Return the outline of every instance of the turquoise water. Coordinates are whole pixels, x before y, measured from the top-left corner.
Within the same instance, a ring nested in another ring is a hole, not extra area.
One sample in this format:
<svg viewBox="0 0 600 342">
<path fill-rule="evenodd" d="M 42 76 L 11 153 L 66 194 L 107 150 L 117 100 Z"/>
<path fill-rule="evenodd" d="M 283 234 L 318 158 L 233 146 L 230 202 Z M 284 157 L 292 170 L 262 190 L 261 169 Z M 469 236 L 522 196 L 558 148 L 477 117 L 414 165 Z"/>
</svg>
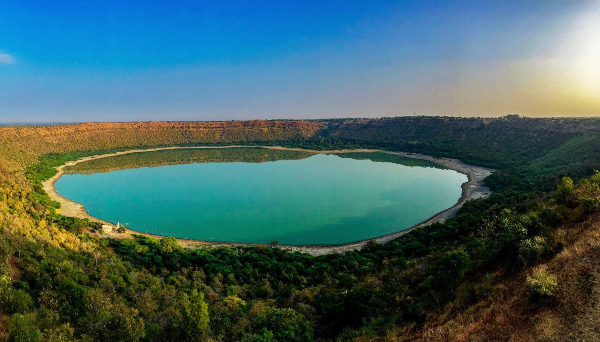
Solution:
<svg viewBox="0 0 600 342">
<path fill-rule="evenodd" d="M 239 152 L 244 149 L 237 149 L 235 161 L 179 163 L 175 159 L 161 166 L 119 169 L 119 165 L 111 166 L 117 170 L 100 173 L 65 174 L 54 184 L 58 193 L 85 206 L 90 215 L 115 223 L 120 222 L 137 231 L 199 240 L 253 243 L 266 243 L 277 241 L 282 244 L 306 245 L 315 244 L 341 244 L 385 235 L 409 228 L 454 205 L 461 196 L 461 184 L 467 181 L 467 177 L 455 171 L 438 168 L 423 162 L 412 165 L 402 165 L 413 161 L 378 153 L 365 157 L 365 153 L 340 156 L 328 154 L 308 154 L 271 161 L 240 162 Z M 270 151 L 261 149 L 249 149 L 264 154 Z M 153 152 L 146 152 L 144 157 L 152 158 Z M 134 167 L 124 161 L 122 167 Z M 201 149 L 188 153 L 205 153 Z M 112 160 L 113 164 L 119 164 L 119 160 Z"/>
</svg>

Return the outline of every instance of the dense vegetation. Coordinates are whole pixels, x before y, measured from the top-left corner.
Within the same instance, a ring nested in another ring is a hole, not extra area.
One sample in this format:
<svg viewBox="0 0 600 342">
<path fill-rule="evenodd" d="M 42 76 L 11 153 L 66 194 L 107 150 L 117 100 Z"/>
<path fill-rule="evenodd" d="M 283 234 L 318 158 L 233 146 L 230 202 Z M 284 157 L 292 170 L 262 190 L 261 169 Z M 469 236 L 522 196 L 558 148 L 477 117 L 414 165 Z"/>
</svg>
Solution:
<svg viewBox="0 0 600 342">
<path fill-rule="evenodd" d="M 513 280 L 528 290 L 526 301 L 540 310 L 554 303 L 562 285 L 561 278 L 543 266 L 573 242 L 560 232 L 593 217 L 600 207 L 600 152 L 599 120 L 527 119 L 512 116 L 498 119 L 400 118 L 365 120 L 287 121 L 216 123 L 144 123 L 0 128 L 0 336 L 12 341 L 41 341 L 93 340 L 104 341 L 203 340 L 250 341 L 291 341 L 368 339 L 382 335 L 389 339 L 432 338 L 421 329 L 441 320 L 441 311 L 449 318 L 468 311 L 493 297 L 502 283 Z M 456 218 L 409 233 L 385 245 L 371 244 L 360 252 L 314 257 L 270 247 L 182 249 L 172 237 L 159 240 L 142 237 L 132 240 L 108 240 L 93 233 L 93 223 L 56 215 L 55 206 L 43 192 L 39 182 L 53 175 L 53 167 L 82 156 L 134 147 L 226 143 L 278 144 L 319 149 L 371 147 L 452 157 L 500 169 L 488 180 L 495 193 L 488 199 L 468 202 Z M 597 290 L 590 278 L 587 291 Z M 452 339 L 448 333 L 437 338 Z M 585 274 L 596 275 L 594 268 Z M 518 277 L 525 272 L 529 278 Z"/>
</svg>

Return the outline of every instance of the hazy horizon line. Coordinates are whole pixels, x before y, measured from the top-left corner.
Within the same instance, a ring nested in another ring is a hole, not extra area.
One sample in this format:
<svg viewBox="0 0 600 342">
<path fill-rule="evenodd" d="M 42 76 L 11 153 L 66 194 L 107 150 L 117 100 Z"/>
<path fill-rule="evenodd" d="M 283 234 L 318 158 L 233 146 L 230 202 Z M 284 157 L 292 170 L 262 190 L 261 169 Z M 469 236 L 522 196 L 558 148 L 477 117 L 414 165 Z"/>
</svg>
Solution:
<svg viewBox="0 0 600 342">
<path fill-rule="evenodd" d="M 4 127 L 13 126 L 46 126 L 69 125 L 91 123 L 135 123 L 144 122 L 148 123 L 155 122 L 157 123 L 164 122 L 168 123 L 173 122 L 236 122 L 259 121 L 329 121 L 352 120 L 375 120 L 399 118 L 439 118 L 462 119 L 494 119 L 507 118 L 540 119 L 567 119 L 571 120 L 586 119 L 600 119 L 600 116 L 547 116 L 543 117 L 522 115 L 518 114 L 507 114 L 496 116 L 458 116 L 436 115 L 404 115 L 394 116 L 372 117 L 356 117 L 334 118 L 314 118 L 298 119 L 291 118 L 269 119 L 252 119 L 208 120 L 142 120 L 120 121 L 67 121 L 63 122 L 57 121 L 51 121 L 47 122 L 39 121 L 0 121 L 0 126 Z"/>
</svg>

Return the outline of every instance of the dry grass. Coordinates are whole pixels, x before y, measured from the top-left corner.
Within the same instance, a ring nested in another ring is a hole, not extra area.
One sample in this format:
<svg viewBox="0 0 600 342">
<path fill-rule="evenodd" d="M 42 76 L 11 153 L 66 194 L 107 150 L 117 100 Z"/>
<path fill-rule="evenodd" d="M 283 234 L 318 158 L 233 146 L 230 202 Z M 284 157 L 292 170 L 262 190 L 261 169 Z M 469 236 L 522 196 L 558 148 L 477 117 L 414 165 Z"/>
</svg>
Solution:
<svg viewBox="0 0 600 342">
<path fill-rule="evenodd" d="M 7 338 L 8 336 L 8 330 L 5 325 L 5 324 L 7 317 L 4 315 L 0 315 L 0 340 L 3 340 Z"/>
<path fill-rule="evenodd" d="M 531 272 L 531 268 L 522 271 L 495 285 L 491 294 L 474 305 L 464 308 L 456 307 L 457 303 L 452 303 L 442 310 L 430 316 L 422 327 L 416 328 L 412 326 L 397 330 L 378 340 L 387 341 L 518 341 L 600 341 L 600 214 L 583 222 L 563 227 L 556 232 L 556 237 L 562 241 L 565 247 L 562 251 L 544 264 L 548 271 L 558 278 L 557 294 L 551 299 L 543 303 L 535 303 L 530 300 L 526 278 Z"/>
<path fill-rule="evenodd" d="M 22 273 L 19 266 L 18 266 L 21 261 L 16 256 L 12 255 L 10 256 L 9 256 L 7 260 L 7 264 L 9 265 L 10 272 L 10 276 L 12 280 L 17 281 L 21 279 Z"/>
</svg>

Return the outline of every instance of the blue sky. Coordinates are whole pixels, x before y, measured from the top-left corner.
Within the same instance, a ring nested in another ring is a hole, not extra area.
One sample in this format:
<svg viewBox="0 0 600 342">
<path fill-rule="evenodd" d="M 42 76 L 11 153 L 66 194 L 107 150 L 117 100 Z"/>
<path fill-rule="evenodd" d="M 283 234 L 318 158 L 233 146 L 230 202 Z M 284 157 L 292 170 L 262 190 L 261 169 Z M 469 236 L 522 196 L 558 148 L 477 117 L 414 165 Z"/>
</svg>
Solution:
<svg viewBox="0 0 600 342">
<path fill-rule="evenodd" d="M 412 115 L 498 116 L 513 113 L 534 116 L 567 115 L 600 116 L 600 1 L 234 1 L 226 3 L 222 1 L 50 1 L 3 0 L 0 9 L 0 122 L 179 120 L 221 120 L 244 119 L 358 117 Z"/>
</svg>

